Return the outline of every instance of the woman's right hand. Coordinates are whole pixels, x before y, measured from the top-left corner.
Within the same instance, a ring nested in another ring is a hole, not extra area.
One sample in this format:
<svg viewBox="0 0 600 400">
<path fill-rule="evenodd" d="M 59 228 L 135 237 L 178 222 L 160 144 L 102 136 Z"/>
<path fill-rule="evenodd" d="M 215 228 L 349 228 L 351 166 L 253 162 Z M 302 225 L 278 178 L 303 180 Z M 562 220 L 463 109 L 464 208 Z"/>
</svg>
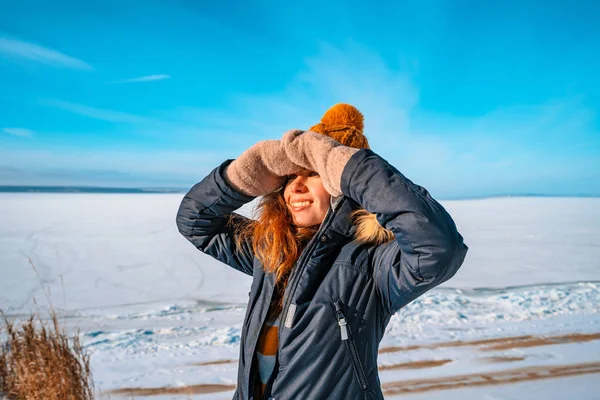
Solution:
<svg viewBox="0 0 600 400">
<path fill-rule="evenodd" d="M 280 188 L 285 184 L 287 176 L 297 172 L 303 168 L 293 163 L 288 157 L 280 140 L 266 140 L 257 143 L 245 151 L 227 167 L 225 173 L 227 181 L 237 190 L 242 193 L 251 196 L 259 196 L 269 194 Z"/>
</svg>

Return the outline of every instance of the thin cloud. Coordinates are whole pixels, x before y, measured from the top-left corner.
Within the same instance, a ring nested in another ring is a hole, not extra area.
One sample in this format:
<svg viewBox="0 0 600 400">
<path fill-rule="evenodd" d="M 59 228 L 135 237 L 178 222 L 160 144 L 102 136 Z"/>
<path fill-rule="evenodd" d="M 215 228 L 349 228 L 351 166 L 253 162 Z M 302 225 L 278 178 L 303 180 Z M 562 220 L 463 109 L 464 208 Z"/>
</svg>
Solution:
<svg viewBox="0 0 600 400">
<path fill-rule="evenodd" d="M 597 142 L 598 132 L 594 125 L 595 113 L 579 98 L 551 99 L 538 105 L 502 107 L 482 116 L 466 117 L 427 111 L 420 106 L 419 86 L 410 69 L 405 68 L 401 62 L 390 64 L 379 55 L 352 41 L 342 49 L 323 44 L 318 54 L 305 60 L 303 67 L 282 92 L 256 95 L 237 95 L 232 102 L 227 125 L 242 127 L 245 134 L 230 150 L 249 145 L 266 138 L 279 138 L 283 132 L 291 128 L 305 129 L 318 122 L 326 109 L 339 101 L 356 105 L 365 114 L 365 133 L 375 151 L 416 182 L 430 189 L 434 195 L 455 196 L 505 192 L 548 192 L 559 175 L 564 183 L 586 175 L 587 184 L 578 192 L 599 191 L 600 186 L 594 185 L 587 164 L 599 163 L 598 155 L 582 154 L 588 144 Z M 581 147 L 568 150 L 568 143 L 582 143 Z M 211 122 L 200 110 L 198 120 Z M 269 110 L 269 116 L 265 119 L 265 110 Z"/>
<path fill-rule="evenodd" d="M 151 122 L 151 119 L 131 114 L 118 111 L 97 108 L 60 100 L 43 100 L 42 103 L 47 106 L 69 111 L 87 117 L 111 122 L 120 123 L 142 124 Z"/>
<path fill-rule="evenodd" d="M 0 37 L 0 57 L 11 59 L 33 61 L 55 67 L 63 68 L 67 68 L 79 70 L 93 70 L 92 66 L 83 61 L 52 49 L 44 47 L 28 42 L 4 37 Z"/>
<path fill-rule="evenodd" d="M 156 186 L 165 187 L 190 187 L 197 182 L 198 177 L 207 174 L 217 165 L 229 157 L 226 153 L 209 150 L 149 150 L 130 148 L 116 150 L 108 149 L 85 149 L 69 147 L 49 149 L 27 149 L 23 148 L 9 149 L 0 148 L 0 185 L 68 185 L 140 187 Z"/>
<path fill-rule="evenodd" d="M 156 75 L 151 75 L 133 78 L 129 79 L 113 81 L 107 83 L 111 84 L 123 84 L 130 83 L 147 82 L 163 80 L 172 78 L 170 77 L 172 76 L 165 74 L 154 74 Z"/>
<path fill-rule="evenodd" d="M 32 138 L 34 134 L 35 133 L 31 130 L 22 128 L 4 128 L 3 131 L 4 133 L 16 136 L 27 138 Z"/>
</svg>

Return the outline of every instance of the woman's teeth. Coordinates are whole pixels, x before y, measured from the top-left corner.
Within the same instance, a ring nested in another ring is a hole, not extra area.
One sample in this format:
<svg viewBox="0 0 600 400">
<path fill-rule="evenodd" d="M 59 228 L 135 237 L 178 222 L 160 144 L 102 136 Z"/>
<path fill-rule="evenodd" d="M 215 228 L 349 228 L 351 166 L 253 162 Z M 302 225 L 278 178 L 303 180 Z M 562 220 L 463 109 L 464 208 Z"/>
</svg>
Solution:
<svg viewBox="0 0 600 400">
<path fill-rule="evenodd" d="M 304 207 L 310 205 L 310 202 L 308 201 L 304 201 L 302 202 L 295 202 L 290 204 L 294 207 Z"/>
</svg>

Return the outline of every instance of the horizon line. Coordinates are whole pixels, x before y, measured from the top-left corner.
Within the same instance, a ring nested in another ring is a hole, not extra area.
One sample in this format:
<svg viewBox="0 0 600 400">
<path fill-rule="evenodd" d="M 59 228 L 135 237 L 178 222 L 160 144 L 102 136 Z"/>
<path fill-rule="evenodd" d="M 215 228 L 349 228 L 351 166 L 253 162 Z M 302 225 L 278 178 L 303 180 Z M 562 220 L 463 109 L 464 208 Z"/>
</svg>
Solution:
<svg viewBox="0 0 600 400">
<path fill-rule="evenodd" d="M 88 193 L 119 194 L 165 194 L 186 193 L 193 185 L 188 187 L 178 186 L 96 186 L 74 185 L 0 185 L 0 193 Z M 438 199 L 447 201 L 458 200 L 470 200 L 500 198 L 529 197 L 558 198 L 600 198 L 600 194 L 561 194 L 539 193 L 495 193 L 497 194 L 454 196 L 439 196 Z"/>
</svg>

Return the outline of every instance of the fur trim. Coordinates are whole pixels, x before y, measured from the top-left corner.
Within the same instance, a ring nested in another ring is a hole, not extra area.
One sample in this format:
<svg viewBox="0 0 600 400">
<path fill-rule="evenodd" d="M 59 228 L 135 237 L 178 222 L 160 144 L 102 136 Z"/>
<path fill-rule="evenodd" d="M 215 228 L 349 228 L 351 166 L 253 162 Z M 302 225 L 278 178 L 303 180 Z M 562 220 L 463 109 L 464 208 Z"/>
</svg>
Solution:
<svg viewBox="0 0 600 400">
<path fill-rule="evenodd" d="M 393 233 L 380 225 L 376 218 L 376 215 L 370 213 L 364 209 L 360 209 L 353 212 L 351 216 L 357 227 L 355 238 L 358 242 L 375 245 L 379 245 L 395 239 Z"/>
</svg>

